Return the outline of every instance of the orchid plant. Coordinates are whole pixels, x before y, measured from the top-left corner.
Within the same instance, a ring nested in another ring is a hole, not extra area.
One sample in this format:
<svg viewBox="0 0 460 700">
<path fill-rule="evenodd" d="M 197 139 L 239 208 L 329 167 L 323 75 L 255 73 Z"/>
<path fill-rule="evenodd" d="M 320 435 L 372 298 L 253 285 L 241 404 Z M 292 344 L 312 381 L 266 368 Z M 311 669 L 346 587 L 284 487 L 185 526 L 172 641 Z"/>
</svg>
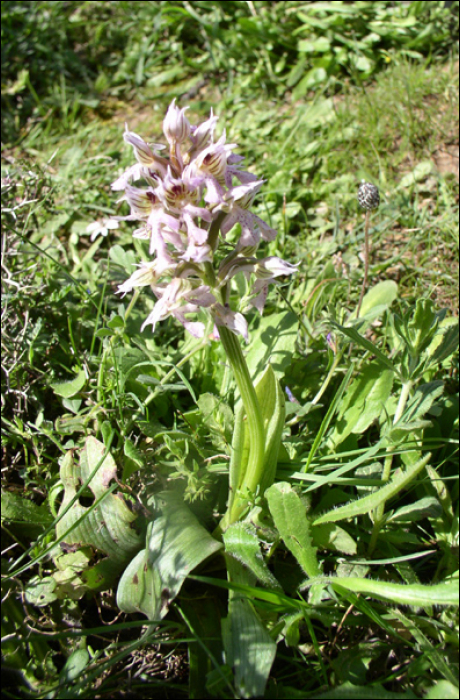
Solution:
<svg viewBox="0 0 460 700">
<path fill-rule="evenodd" d="M 117 220 L 139 221 L 141 226 L 132 233 L 134 237 L 149 241 L 149 261 L 141 262 L 135 272 L 117 290 L 124 295 L 139 287 L 149 286 L 158 300 L 141 327 L 153 326 L 171 315 L 194 337 L 204 337 L 207 328 L 197 316 L 204 309 L 213 327 L 209 338 L 221 341 L 234 374 L 243 404 L 236 420 L 230 471 L 230 494 L 227 512 L 217 531 L 218 536 L 229 525 L 245 513 L 250 499 L 270 486 L 273 482 L 284 419 L 284 400 L 275 375 L 269 366 L 256 387 L 252 383 L 238 337 L 248 340 L 248 324 L 243 312 L 252 306 L 262 314 L 270 285 L 280 277 L 294 274 L 298 267 L 274 256 L 258 258 L 256 252 L 261 241 L 273 241 L 278 233 L 249 209 L 264 182 L 240 167 L 243 157 L 234 153 L 236 144 L 226 142 L 225 130 L 217 140 L 214 132 L 218 118 L 211 112 L 209 119 L 196 126 L 190 124 L 185 113 L 187 108 L 179 109 L 173 99 L 163 122 L 163 130 L 168 146 L 168 153 L 163 155 L 164 145 L 147 142 L 126 127 L 124 139 L 133 149 L 137 162 L 126 170 L 112 185 L 113 190 L 124 192 L 119 201 L 129 202 L 130 214 Z M 247 292 L 244 299 L 237 297 L 238 307 L 232 308 L 232 284 L 238 274 L 246 279 Z M 238 223 L 240 235 L 232 235 Z"/>
</svg>

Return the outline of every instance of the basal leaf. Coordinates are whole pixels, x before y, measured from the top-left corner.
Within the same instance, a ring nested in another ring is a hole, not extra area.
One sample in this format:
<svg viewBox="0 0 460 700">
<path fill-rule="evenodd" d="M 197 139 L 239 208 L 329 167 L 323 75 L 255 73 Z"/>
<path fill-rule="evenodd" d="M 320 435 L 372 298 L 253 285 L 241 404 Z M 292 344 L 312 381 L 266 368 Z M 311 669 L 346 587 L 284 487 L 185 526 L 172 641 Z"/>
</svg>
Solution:
<svg viewBox="0 0 460 700">
<path fill-rule="evenodd" d="M 162 494 L 162 503 L 161 514 L 147 527 L 146 546 L 131 562 L 123 574 L 118 587 L 117 596 L 118 607 L 125 612 L 141 612 L 152 620 L 159 620 L 167 614 L 170 602 L 177 596 L 184 581 L 190 572 L 204 560 L 222 548 L 222 544 L 216 541 L 200 523 L 184 503 L 181 497 L 171 492 Z"/>
<path fill-rule="evenodd" d="M 75 579 L 75 585 L 80 589 L 96 587 L 102 589 L 112 584 L 113 578 L 141 547 L 141 537 L 132 526 L 137 517 L 128 507 L 122 495 L 107 492 L 110 482 L 116 477 L 117 471 L 116 465 L 110 454 L 106 452 L 104 444 L 92 437 L 88 437 L 81 452 L 79 464 L 75 462 L 70 450 L 65 456 L 61 466 L 61 480 L 64 486 L 64 496 L 59 512 L 60 518 L 56 527 L 57 538 L 66 546 L 60 554 L 54 557 L 58 567 L 63 571 L 79 570 L 79 575 Z M 87 549 L 106 557 L 90 568 L 93 572 L 92 584 L 82 582 L 88 566 L 90 554 L 77 563 L 76 559 Z M 83 506 L 78 499 L 71 505 L 83 483 L 95 472 L 88 485 L 96 506 Z"/>
<path fill-rule="evenodd" d="M 260 407 L 265 435 L 264 458 L 262 473 L 255 473 L 248 468 L 250 447 L 249 442 L 249 431 L 246 424 L 246 415 L 242 405 L 236 410 L 235 425 L 232 446 L 232 454 L 229 472 L 229 497 L 226 514 L 218 527 L 223 531 L 228 525 L 241 517 L 245 511 L 248 495 L 258 492 L 262 495 L 273 482 L 275 476 L 285 417 L 285 399 L 279 383 L 272 368 L 269 364 L 255 385 L 255 390 Z"/>
</svg>

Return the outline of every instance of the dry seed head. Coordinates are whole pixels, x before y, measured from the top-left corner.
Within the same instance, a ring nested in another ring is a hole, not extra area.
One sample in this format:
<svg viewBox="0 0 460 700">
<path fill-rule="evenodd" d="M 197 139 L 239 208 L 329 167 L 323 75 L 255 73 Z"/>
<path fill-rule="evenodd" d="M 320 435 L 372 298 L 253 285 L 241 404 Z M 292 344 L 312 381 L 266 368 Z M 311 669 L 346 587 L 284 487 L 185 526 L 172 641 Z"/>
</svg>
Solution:
<svg viewBox="0 0 460 700">
<path fill-rule="evenodd" d="M 359 206 L 364 209 L 369 210 L 374 209 L 378 207 L 380 203 L 379 190 L 374 184 L 368 183 L 363 180 L 359 186 L 357 195 Z"/>
</svg>

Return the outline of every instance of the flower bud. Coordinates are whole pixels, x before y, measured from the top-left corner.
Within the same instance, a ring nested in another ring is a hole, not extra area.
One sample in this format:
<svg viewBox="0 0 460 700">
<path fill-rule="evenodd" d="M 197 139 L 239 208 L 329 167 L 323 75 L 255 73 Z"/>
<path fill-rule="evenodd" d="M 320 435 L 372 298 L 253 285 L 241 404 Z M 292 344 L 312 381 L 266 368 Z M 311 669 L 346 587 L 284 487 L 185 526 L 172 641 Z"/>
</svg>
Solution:
<svg viewBox="0 0 460 700">
<path fill-rule="evenodd" d="M 169 107 L 163 123 L 163 131 L 170 145 L 183 143 L 190 135 L 190 124 L 184 113 L 188 107 L 181 109 L 175 106 L 175 98 Z"/>
</svg>

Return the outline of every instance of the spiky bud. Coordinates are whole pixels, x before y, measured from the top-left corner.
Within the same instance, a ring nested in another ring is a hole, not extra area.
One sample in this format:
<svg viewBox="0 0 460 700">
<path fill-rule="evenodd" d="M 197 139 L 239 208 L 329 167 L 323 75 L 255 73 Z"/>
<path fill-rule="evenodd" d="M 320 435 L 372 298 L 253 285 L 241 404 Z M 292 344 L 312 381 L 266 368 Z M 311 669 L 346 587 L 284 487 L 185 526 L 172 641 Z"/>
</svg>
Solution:
<svg viewBox="0 0 460 700">
<path fill-rule="evenodd" d="M 357 195 L 359 206 L 364 209 L 369 210 L 374 209 L 379 207 L 380 201 L 379 192 L 378 188 L 374 185 L 363 180 L 359 186 Z"/>
</svg>

